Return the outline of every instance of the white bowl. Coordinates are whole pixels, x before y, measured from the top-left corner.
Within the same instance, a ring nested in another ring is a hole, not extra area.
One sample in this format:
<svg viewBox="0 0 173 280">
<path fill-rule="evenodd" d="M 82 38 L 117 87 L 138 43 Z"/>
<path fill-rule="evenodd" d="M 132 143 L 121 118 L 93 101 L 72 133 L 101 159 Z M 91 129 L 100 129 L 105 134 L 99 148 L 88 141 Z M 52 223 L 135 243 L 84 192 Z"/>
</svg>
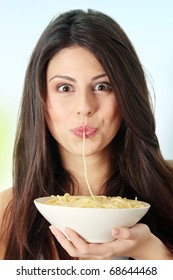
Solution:
<svg viewBox="0 0 173 280">
<path fill-rule="evenodd" d="M 130 227 L 134 225 L 146 214 L 150 207 L 148 203 L 143 202 L 144 207 L 138 208 L 109 209 L 101 208 L 83 208 L 60 206 L 56 205 L 42 204 L 46 201 L 52 197 L 42 197 L 34 200 L 35 205 L 39 211 L 49 223 L 56 227 L 63 232 L 66 227 L 68 227 L 76 231 L 82 238 L 88 242 L 93 243 L 100 243 L 109 242 L 115 239 L 114 238 L 111 233 L 111 230 L 115 227 L 121 226 Z"/>
</svg>

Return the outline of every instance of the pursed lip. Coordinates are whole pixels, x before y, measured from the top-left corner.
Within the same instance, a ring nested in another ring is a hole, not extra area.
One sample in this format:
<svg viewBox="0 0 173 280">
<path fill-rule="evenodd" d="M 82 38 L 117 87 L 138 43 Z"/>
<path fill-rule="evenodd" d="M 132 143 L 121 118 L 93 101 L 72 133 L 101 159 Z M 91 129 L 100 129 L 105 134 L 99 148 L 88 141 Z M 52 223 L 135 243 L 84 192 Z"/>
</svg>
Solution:
<svg viewBox="0 0 173 280">
<path fill-rule="evenodd" d="M 91 137 L 95 134 L 98 129 L 96 128 L 91 127 L 87 126 L 82 126 L 72 129 L 71 130 L 72 133 L 81 138 L 83 138 L 83 132 L 85 132 L 85 137 L 87 138 Z"/>
</svg>

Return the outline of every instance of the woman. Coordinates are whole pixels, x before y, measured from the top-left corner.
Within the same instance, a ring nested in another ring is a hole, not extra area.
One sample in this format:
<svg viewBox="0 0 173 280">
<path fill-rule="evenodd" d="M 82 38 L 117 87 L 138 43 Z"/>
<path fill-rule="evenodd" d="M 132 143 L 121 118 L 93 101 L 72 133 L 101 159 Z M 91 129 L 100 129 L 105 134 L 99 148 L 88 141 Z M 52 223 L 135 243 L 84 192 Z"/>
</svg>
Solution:
<svg viewBox="0 0 173 280">
<path fill-rule="evenodd" d="M 82 258 L 105 259 L 122 256 L 138 259 L 173 259 L 173 202 L 173 170 L 168 162 L 163 159 L 155 132 L 155 123 L 150 103 L 150 99 L 143 70 L 133 47 L 123 30 L 113 19 L 99 12 L 90 10 L 86 12 L 81 10 L 73 10 L 60 15 L 51 22 L 41 36 L 33 52 L 26 74 L 22 102 L 16 137 L 14 152 L 14 176 L 13 188 L 5 191 L 1 195 L 2 221 L 0 250 L 2 259 L 78 259 Z M 81 140 L 83 122 L 85 122 L 84 131 L 86 138 L 86 148 L 85 152 L 90 184 L 95 195 L 103 194 L 113 196 L 119 195 L 134 199 L 136 197 L 151 204 L 150 210 L 140 223 L 131 228 L 112 228 L 112 233 L 115 238 L 113 242 L 102 244 L 88 244 L 69 228 L 66 233 L 70 237 L 71 242 L 57 229 L 49 226 L 47 222 L 38 212 L 33 203 L 34 198 L 56 194 L 62 195 L 67 192 L 77 195 L 84 195 L 88 193 L 82 169 Z"/>
</svg>

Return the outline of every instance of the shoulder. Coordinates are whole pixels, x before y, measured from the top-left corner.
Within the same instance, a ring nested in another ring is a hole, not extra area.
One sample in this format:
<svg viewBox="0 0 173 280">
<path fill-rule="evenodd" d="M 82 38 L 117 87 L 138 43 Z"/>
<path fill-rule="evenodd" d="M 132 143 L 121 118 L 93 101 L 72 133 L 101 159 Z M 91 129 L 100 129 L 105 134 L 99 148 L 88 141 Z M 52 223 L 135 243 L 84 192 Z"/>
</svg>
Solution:
<svg viewBox="0 0 173 280">
<path fill-rule="evenodd" d="M 3 211 L 11 200 L 13 195 L 13 188 L 9 188 L 5 190 L 0 192 L 0 215 L 1 215 Z"/>
<path fill-rule="evenodd" d="M 167 162 L 172 168 L 173 166 L 173 160 L 167 160 Z"/>
<path fill-rule="evenodd" d="M 9 188 L 5 190 L 0 192 L 0 234 L 0 259 L 3 259 L 5 251 L 5 234 L 2 234 L 6 231 L 5 230 L 6 227 L 4 226 L 6 221 L 3 221 L 3 218 L 4 212 L 7 206 L 12 199 L 13 195 L 13 188 Z"/>
</svg>

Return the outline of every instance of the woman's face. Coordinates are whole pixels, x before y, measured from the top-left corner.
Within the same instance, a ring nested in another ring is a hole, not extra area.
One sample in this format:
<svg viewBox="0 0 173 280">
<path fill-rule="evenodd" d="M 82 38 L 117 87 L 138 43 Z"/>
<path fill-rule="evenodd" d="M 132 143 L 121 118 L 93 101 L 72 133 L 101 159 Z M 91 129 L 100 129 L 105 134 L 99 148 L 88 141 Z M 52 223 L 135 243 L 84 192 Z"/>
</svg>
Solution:
<svg viewBox="0 0 173 280">
<path fill-rule="evenodd" d="M 74 47 L 65 48 L 55 55 L 49 63 L 47 71 L 47 99 L 48 115 L 47 122 L 51 133 L 58 143 L 61 154 L 68 153 L 75 155 L 82 155 L 82 143 L 83 131 L 84 129 L 86 139 L 85 148 L 85 155 L 91 155 L 103 152 L 108 146 L 117 133 L 121 124 L 122 118 L 117 100 L 105 71 L 101 65 L 97 60 L 90 52 L 83 48 L 78 46 L 72 46 Z"/>
</svg>

